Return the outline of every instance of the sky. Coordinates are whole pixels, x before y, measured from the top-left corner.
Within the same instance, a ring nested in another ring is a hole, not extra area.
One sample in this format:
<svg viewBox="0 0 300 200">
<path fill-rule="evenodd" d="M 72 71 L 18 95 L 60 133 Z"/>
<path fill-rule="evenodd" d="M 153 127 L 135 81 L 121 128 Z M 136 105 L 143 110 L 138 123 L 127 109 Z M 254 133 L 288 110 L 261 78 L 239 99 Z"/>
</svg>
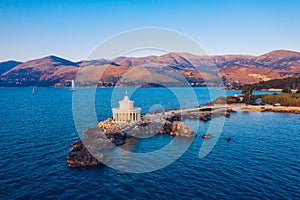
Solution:
<svg viewBox="0 0 300 200">
<path fill-rule="evenodd" d="M 272 50 L 281 49 L 300 51 L 300 1 L 294 0 L 284 0 L 280 1 L 272 0 L 192 0 L 144 0 L 136 1 L 115 0 L 108 1 L 80 0 L 67 0 L 63 1 L 57 0 L 25 0 L 21 1 L 9 0 L 0 0 L 0 61 L 12 60 L 25 61 L 50 55 L 56 55 L 74 61 L 79 61 L 87 58 L 93 49 L 108 38 L 121 32 L 137 28 L 150 27 L 157 27 L 171 29 L 183 33 L 194 40 L 203 47 L 208 54 L 212 55 L 235 54 L 243 54 L 260 55 Z"/>
</svg>

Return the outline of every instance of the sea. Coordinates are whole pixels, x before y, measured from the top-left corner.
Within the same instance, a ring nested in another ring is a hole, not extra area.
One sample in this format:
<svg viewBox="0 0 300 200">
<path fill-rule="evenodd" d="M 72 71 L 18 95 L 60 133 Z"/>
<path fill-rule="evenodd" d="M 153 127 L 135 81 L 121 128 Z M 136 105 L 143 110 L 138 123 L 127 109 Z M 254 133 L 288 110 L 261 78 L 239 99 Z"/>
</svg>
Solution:
<svg viewBox="0 0 300 200">
<path fill-rule="evenodd" d="M 74 116 L 74 104 L 78 103 L 75 98 L 80 89 L 70 92 L 65 88 L 35 88 L 36 95 L 32 95 L 32 88 L 0 88 L 0 199 L 300 199 L 300 115 L 266 112 L 232 113 L 230 118 L 225 118 L 220 136 L 211 151 L 205 157 L 199 158 L 199 150 L 204 141 L 200 135 L 206 133 L 212 121 L 200 122 L 196 130 L 197 136 L 183 154 L 168 165 L 159 169 L 143 173 L 131 173 L 106 166 L 71 168 L 67 166 L 66 157 L 70 149 L 70 144 L 79 139 L 81 128 L 74 123 L 81 117 Z M 94 104 L 94 112 L 97 120 L 102 121 L 112 116 L 111 108 L 116 107 L 127 90 L 136 107 L 141 107 L 143 113 L 163 109 L 171 109 L 189 107 L 206 104 L 224 93 L 228 95 L 240 94 L 240 91 L 224 91 L 219 88 L 153 88 L 125 89 L 99 88 L 90 93 L 89 97 Z M 147 138 L 142 138 L 131 144 L 130 151 L 145 153 L 158 150 L 162 148 L 174 139 L 167 135 L 157 135 Z M 89 119 L 84 117 L 86 127 L 91 126 Z M 157 161 L 162 163 L 165 158 L 157 156 Z M 230 137 L 232 141 L 225 141 L 225 137 Z"/>
</svg>

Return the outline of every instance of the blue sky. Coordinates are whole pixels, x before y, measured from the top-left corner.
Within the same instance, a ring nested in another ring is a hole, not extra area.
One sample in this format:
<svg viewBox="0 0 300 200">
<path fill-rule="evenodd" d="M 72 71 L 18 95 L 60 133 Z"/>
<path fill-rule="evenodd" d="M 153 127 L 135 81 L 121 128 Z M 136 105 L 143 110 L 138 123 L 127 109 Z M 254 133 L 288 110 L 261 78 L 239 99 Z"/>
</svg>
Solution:
<svg viewBox="0 0 300 200">
<path fill-rule="evenodd" d="M 13 59 L 23 61 L 54 54 L 75 61 L 84 60 L 96 46 L 107 38 L 120 32 L 135 28 L 148 27 L 159 27 L 171 29 L 181 32 L 194 39 L 210 54 L 246 54 L 259 55 L 275 49 L 285 49 L 300 51 L 300 1 L 294 0 L 287 1 L 231 0 L 184 1 L 168 0 L 152 1 L 96 1 L 90 0 L 82 1 L 74 0 L 64 1 L 54 0 L 50 1 L 46 0 L 29 1 L 0 0 L 0 61 Z"/>
</svg>

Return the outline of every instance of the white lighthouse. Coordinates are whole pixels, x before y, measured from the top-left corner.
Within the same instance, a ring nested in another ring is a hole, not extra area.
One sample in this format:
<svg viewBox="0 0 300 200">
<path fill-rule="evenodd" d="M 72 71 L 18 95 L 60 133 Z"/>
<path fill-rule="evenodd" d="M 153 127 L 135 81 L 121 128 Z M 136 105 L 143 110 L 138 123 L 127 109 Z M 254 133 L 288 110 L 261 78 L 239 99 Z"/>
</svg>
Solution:
<svg viewBox="0 0 300 200">
<path fill-rule="evenodd" d="M 138 121 L 140 120 L 141 116 L 140 111 L 141 113 L 141 108 L 135 108 L 134 105 L 134 101 L 131 101 L 128 97 L 127 91 L 126 93 L 123 100 L 121 101 L 119 101 L 119 107 L 117 108 L 113 108 L 112 110 L 113 114 L 113 118 L 116 122 L 121 123 L 128 123 Z"/>
</svg>

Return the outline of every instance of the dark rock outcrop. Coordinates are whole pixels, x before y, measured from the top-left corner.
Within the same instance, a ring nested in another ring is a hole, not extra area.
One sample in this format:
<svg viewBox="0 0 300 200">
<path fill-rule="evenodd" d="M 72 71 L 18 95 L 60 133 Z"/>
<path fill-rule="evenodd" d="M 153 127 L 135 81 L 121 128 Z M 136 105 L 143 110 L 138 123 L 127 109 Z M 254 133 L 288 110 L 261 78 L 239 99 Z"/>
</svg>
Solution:
<svg viewBox="0 0 300 200">
<path fill-rule="evenodd" d="M 103 155 L 101 161 L 99 158 L 97 159 L 89 152 L 81 140 L 79 140 L 70 145 L 72 146 L 72 149 L 67 157 L 68 166 L 73 167 L 79 167 L 97 165 L 101 164 L 104 162 L 110 162 L 110 158 Z"/>
</svg>

